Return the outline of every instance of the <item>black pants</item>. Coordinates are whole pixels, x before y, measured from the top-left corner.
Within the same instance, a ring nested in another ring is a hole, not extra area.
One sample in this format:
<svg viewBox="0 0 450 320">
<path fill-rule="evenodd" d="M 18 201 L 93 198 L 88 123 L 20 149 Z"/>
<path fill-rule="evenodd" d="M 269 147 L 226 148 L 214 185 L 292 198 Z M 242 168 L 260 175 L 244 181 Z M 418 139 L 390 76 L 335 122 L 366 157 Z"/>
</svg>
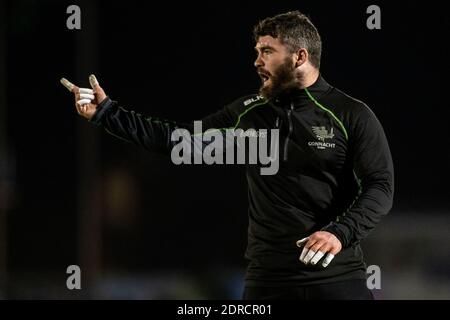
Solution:
<svg viewBox="0 0 450 320">
<path fill-rule="evenodd" d="M 350 280 L 326 284 L 291 287 L 245 287 L 243 298 L 245 300 L 374 300 L 372 293 L 366 286 L 366 280 L 363 279 L 359 280 Z"/>
</svg>

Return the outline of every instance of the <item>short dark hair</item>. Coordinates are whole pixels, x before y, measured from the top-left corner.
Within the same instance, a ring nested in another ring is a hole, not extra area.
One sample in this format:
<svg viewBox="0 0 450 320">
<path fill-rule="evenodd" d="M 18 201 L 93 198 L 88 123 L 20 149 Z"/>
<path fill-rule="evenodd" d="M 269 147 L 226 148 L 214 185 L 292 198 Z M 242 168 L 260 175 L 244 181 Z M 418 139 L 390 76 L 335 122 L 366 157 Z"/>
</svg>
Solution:
<svg viewBox="0 0 450 320">
<path fill-rule="evenodd" d="M 321 38 L 316 28 L 308 17 L 299 11 L 292 11 L 289 12 L 266 18 L 258 23 L 253 30 L 255 41 L 257 42 L 259 37 L 268 35 L 278 39 L 289 48 L 291 52 L 295 52 L 304 47 L 308 51 L 311 64 L 319 70 L 320 65 L 322 46 Z"/>
</svg>

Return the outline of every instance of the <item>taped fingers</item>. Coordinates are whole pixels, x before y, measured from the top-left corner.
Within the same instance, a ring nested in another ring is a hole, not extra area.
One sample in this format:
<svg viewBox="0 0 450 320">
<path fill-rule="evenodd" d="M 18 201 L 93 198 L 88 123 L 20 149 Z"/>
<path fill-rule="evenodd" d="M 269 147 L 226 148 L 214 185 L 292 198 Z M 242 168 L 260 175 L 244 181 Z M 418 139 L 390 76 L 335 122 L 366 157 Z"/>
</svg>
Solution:
<svg viewBox="0 0 450 320">
<path fill-rule="evenodd" d="M 313 257 L 315 256 L 316 252 L 310 249 L 304 258 L 303 261 L 306 264 L 308 264 Z"/>
<path fill-rule="evenodd" d="M 311 260 L 310 262 L 312 265 L 316 265 L 319 261 L 325 254 L 324 252 L 320 251 L 318 251 Z"/>
<path fill-rule="evenodd" d="M 305 246 L 303 249 L 301 254 L 299 260 L 304 263 L 307 264 L 306 260 L 308 256 L 308 262 L 316 252 L 316 251 L 310 249 L 310 248 L 312 245 L 309 247 Z"/>
<path fill-rule="evenodd" d="M 81 99 L 87 99 L 94 100 L 95 98 L 95 96 L 93 94 L 81 93 L 80 96 Z"/>
<path fill-rule="evenodd" d="M 313 239 L 312 239 L 308 237 L 309 238 L 306 238 L 299 241 L 301 241 L 306 239 L 308 241 L 304 241 L 304 247 L 300 256 L 300 261 L 303 261 L 301 262 L 306 263 L 305 260 L 306 257 L 312 246 L 313 247 L 317 242 L 317 240 Z M 317 249 L 311 252 L 314 252 L 314 254 L 317 250 L 319 248 L 315 248 Z"/>
</svg>

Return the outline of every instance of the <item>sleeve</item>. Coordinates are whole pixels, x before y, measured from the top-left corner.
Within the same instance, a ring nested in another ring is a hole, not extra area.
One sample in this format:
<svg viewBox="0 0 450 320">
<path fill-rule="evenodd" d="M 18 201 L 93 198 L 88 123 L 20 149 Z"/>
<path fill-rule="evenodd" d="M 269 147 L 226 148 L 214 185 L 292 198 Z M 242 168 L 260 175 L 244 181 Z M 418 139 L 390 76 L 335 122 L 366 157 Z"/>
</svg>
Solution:
<svg viewBox="0 0 450 320">
<path fill-rule="evenodd" d="M 349 138 L 350 148 L 352 149 L 353 173 L 359 186 L 359 195 L 347 211 L 337 217 L 336 221 L 333 222 L 321 230 L 330 232 L 337 236 L 344 248 L 349 246 L 365 238 L 377 224 L 383 216 L 387 214 L 392 207 L 394 190 L 394 172 L 392 158 L 386 137 L 383 129 L 379 121 L 370 109 L 366 105 L 364 115 L 355 121 Z"/>
<path fill-rule="evenodd" d="M 186 129 L 192 133 L 194 128 L 193 122 L 186 123 L 182 123 L 145 116 L 136 112 L 127 110 L 122 107 L 116 102 L 107 97 L 98 107 L 90 122 L 96 125 L 104 128 L 107 132 L 116 137 L 144 148 L 149 151 L 159 152 L 165 154 L 169 154 L 174 144 L 171 138 L 173 132 L 177 129 Z M 225 108 L 202 119 L 202 131 L 206 130 L 210 128 L 224 128 L 232 126 L 234 120 L 229 108 Z"/>
</svg>

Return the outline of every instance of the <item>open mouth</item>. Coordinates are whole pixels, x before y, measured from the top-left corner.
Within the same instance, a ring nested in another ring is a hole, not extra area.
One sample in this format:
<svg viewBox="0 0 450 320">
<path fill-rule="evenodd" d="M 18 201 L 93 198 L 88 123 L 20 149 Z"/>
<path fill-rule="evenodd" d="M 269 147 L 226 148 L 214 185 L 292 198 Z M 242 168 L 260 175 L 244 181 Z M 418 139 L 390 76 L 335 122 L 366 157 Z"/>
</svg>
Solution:
<svg viewBox="0 0 450 320">
<path fill-rule="evenodd" d="M 266 83 L 270 78 L 270 76 L 268 74 L 259 72 L 259 75 L 263 83 Z"/>
</svg>

